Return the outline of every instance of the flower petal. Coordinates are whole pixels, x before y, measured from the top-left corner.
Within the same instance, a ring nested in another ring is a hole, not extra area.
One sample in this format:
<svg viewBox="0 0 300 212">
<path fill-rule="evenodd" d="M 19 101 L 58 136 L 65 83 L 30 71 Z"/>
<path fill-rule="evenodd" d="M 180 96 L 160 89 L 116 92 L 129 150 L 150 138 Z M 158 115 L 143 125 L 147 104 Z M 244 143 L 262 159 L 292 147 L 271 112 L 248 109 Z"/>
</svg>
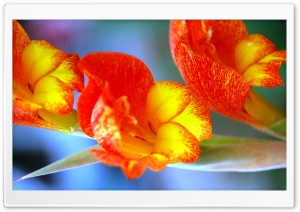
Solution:
<svg viewBox="0 0 300 212">
<path fill-rule="evenodd" d="M 71 133 L 71 127 L 77 123 L 77 119 L 76 113 L 73 112 L 65 115 L 61 115 L 55 114 L 45 110 L 40 110 L 42 106 L 31 103 L 25 102 L 18 99 L 13 101 L 13 124 L 25 126 L 32 126 L 52 130 L 58 131 L 66 133 Z"/>
<path fill-rule="evenodd" d="M 81 71 L 88 76 L 89 80 L 88 84 L 79 98 L 78 103 L 79 120 L 82 128 L 88 135 L 92 136 L 92 133 L 89 121 L 93 108 L 104 88 L 107 81 L 111 89 L 111 93 L 116 100 L 122 96 L 126 96 L 129 103 L 130 101 L 131 109 L 131 115 L 135 117 L 141 126 L 146 128 L 148 125 L 143 114 L 145 114 L 146 102 L 146 96 L 150 88 L 155 83 L 151 73 L 144 63 L 135 57 L 126 54 L 118 53 L 103 53 L 99 52 L 86 55 L 80 60 L 78 66 Z"/>
<path fill-rule="evenodd" d="M 247 30 L 245 25 L 243 21 L 237 20 L 195 20 L 191 21 L 186 21 L 185 23 L 182 21 L 171 21 L 170 28 L 170 44 L 172 55 L 175 60 L 175 49 L 186 32 L 192 49 L 196 49 L 202 45 L 206 45 L 213 46 L 215 50 L 214 57 L 221 61 L 228 66 L 234 69 L 234 51 L 235 47 L 239 41 L 247 37 Z"/>
<path fill-rule="evenodd" d="M 263 58 L 258 62 L 249 67 L 244 73 L 243 75 L 245 79 L 251 86 L 272 87 L 283 85 L 284 85 L 284 83 L 281 76 L 279 72 L 282 62 L 286 62 L 286 52 L 285 50 L 283 51 L 276 51 L 268 55 Z"/>
<path fill-rule="evenodd" d="M 210 139 L 211 135 L 211 128 L 210 111 L 204 102 L 201 101 L 197 94 L 196 94 L 190 89 L 186 86 L 180 83 L 164 81 L 165 82 L 159 82 L 154 85 L 149 92 L 147 98 L 147 107 L 146 111 L 148 120 L 151 125 L 151 128 L 155 133 L 162 123 L 169 122 L 176 122 L 182 125 L 186 128 L 199 140 Z"/>
<path fill-rule="evenodd" d="M 126 177 L 131 180 L 139 178 L 142 174 L 146 171 L 147 167 L 145 163 L 137 160 L 134 160 L 128 159 L 122 156 L 123 155 L 109 153 L 101 150 L 92 149 L 91 151 L 97 158 L 100 161 L 104 164 L 110 166 L 121 167 L 122 170 Z"/>
<path fill-rule="evenodd" d="M 182 36 L 187 36 L 187 32 L 185 20 L 172 20 L 170 21 L 169 38 L 170 48 L 172 56 L 175 62 L 175 49 L 177 45 L 182 38 Z"/>
<path fill-rule="evenodd" d="M 244 103 L 249 91 L 249 86 L 241 74 L 227 66 L 216 62 L 201 52 L 196 52 L 190 48 L 188 44 L 182 43 L 176 47 L 175 54 L 178 67 L 186 83 L 193 88 L 202 99 L 207 103 L 209 107 L 217 112 L 225 114 L 232 114 L 242 110 Z"/>
<path fill-rule="evenodd" d="M 154 146 L 152 152 L 157 153 L 163 155 L 167 157 L 172 161 L 182 162 L 187 163 L 195 162 L 198 158 L 200 153 L 200 149 L 198 141 L 186 128 L 181 125 L 177 123 L 172 122 L 170 123 L 165 123 L 160 126 L 157 133 L 157 137 L 154 143 Z"/>
<path fill-rule="evenodd" d="M 146 116 L 149 121 L 151 125 L 152 130 L 156 133 L 158 128 L 162 123 L 167 122 L 181 113 L 186 107 L 190 101 L 190 97 L 188 91 L 183 84 L 178 83 L 174 82 L 170 82 L 164 81 L 166 82 L 159 82 L 152 86 L 147 96 Z"/>
<path fill-rule="evenodd" d="M 212 33 L 211 42 L 215 47 L 217 56 L 222 62 L 223 63 L 232 68 L 236 67 L 234 66 L 234 50 L 239 41 L 247 37 L 248 33 L 245 25 L 243 21 L 239 20 L 207 20 L 209 21 L 204 21 L 206 28 L 207 29 L 212 29 Z"/>
<path fill-rule="evenodd" d="M 236 63 L 235 66 L 237 70 L 241 73 L 243 73 L 246 69 L 260 60 L 266 56 L 278 50 L 277 49 L 277 48 L 272 42 L 262 35 L 258 34 L 254 34 L 249 36 L 245 39 L 238 43 L 235 50 L 235 59 Z"/>
<path fill-rule="evenodd" d="M 13 98 L 17 98 L 21 99 L 28 100 L 31 98 L 32 94 L 28 88 L 28 84 L 25 79 L 25 76 L 22 70 L 21 59 L 21 54 L 23 50 L 30 42 L 30 40 L 28 36 L 25 31 L 17 21 L 13 21 Z"/>
<path fill-rule="evenodd" d="M 134 117 L 130 116 L 129 112 L 130 106 L 125 97 L 121 97 L 115 101 L 109 100 L 110 94 L 108 86 L 107 84 L 104 90 L 101 95 L 94 108 L 91 119 L 91 124 L 95 137 L 97 141 L 106 151 L 111 152 L 116 152 L 122 154 L 124 157 L 132 159 L 140 159 L 141 157 L 149 155 L 153 146 L 141 137 L 137 137 L 134 135 L 134 131 L 131 131 L 132 127 L 126 128 L 131 125 L 134 127 L 137 123 Z"/>
<path fill-rule="evenodd" d="M 101 93 L 101 89 L 97 86 L 99 85 L 89 82 L 86 87 L 85 87 L 81 93 L 77 102 L 78 118 L 79 123 L 82 130 L 85 134 L 91 137 L 94 137 L 93 128 L 92 130 L 91 123 L 91 118 L 92 112 L 97 101 Z"/>
<path fill-rule="evenodd" d="M 153 171 L 160 171 L 166 168 L 167 165 L 169 161 L 169 158 L 163 155 L 154 153 L 150 155 L 141 159 L 142 163 L 143 161 L 147 166 L 147 167 Z"/>
<path fill-rule="evenodd" d="M 56 78 L 52 77 L 44 77 L 36 83 L 34 90 L 34 94 L 32 98 L 32 102 L 43 106 L 43 108 L 51 112 L 61 114 L 66 114 L 71 112 L 73 108 L 74 95 L 73 94 L 72 90 L 65 84 Z"/>
<path fill-rule="evenodd" d="M 263 125 L 259 127 L 264 130 L 272 125 L 285 118 L 286 116 L 285 112 L 283 111 L 279 108 L 269 102 L 252 89 L 251 88 L 248 96 L 245 102 L 245 106 L 244 107 L 246 112 L 252 117 L 259 121 L 260 121 L 261 125 Z"/>
<path fill-rule="evenodd" d="M 22 60 L 22 67 L 23 71 L 28 83 L 33 87 L 34 87 L 37 81 L 43 77 L 56 69 L 63 61 L 69 57 L 69 54 L 62 51 L 45 41 L 31 41 L 30 44 L 25 47 L 22 53 L 21 62 Z"/>
<path fill-rule="evenodd" d="M 160 171 L 167 167 L 168 162 L 168 158 L 162 155 L 158 154 L 152 154 L 139 160 L 135 160 L 129 159 L 119 154 L 115 153 L 113 154 L 102 150 L 92 149 L 91 151 L 97 159 L 106 165 L 111 166 L 120 167 L 127 178 L 130 180 L 136 179 L 140 177 L 146 170 L 148 168 L 154 171 Z"/>
<path fill-rule="evenodd" d="M 54 71 L 48 74 L 48 76 L 51 76 L 55 77 L 64 83 L 68 86 L 73 90 L 77 90 L 79 92 L 83 89 L 84 85 L 84 77 L 82 72 L 80 72 L 77 68 L 77 64 L 79 60 L 79 56 L 75 53 L 76 54 L 69 55 L 69 57 L 64 60 Z"/>
<path fill-rule="evenodd" d="M 261 63 L 257 63 L 253 65 L 246 70 L 243 75 L 245 79 L 249 84 L 251 86 L 270 87 L 274 87 L 282 85 L 284 85 L 284 83 L 280 74 L 278 70 L 279 70 L 281 66 L 281 62 L 277 61 L 275 62 Z"/>
</svg>

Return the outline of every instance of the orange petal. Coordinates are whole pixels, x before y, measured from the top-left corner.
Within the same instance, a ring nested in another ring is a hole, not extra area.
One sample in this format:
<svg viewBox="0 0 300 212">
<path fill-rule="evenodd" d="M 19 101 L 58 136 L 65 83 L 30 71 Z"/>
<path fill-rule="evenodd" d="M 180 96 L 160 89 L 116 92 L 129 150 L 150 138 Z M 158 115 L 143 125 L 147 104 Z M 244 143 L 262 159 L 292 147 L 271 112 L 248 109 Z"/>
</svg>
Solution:
<svg viewBox="0 0 300 212">
<path fill-rule="evenodd" d="M 134 160 L 127 160 L 129 159 L 125 160 L 121 167 L 123 172 L 129 180 L 137 179 L 138 178 L 145 172 L 147 168 L 146 164 L 140 161 Z"/>
<path fill-rule="evenodd" d="M 182 162 L 189 163 L 194 162 L 198 159 L 200 152 L 200 148 L 197 140 L 186 128 L 179 124 L 171 122 L 172 123 L 165 123 L 160 126 L 157 133 L 157 137 L 154 143 L 153 153 L 157 153 L 163 155 L 167 157 L 172 161 Z"/>
<path fill-rule="evenodd" d="M 175 50 L 177 65 L 186 83 L 194 89 L 207 104 L 211 108 L 217 112 L 225 114 L 233 114 L 243 109 L 244 103 L 249 91 L 249 86 L 242 75 L 229 67 L 214 61 L 201 52 L 196 52 L 191 49 L 187 43 L 181 43 Z"/>
<path fill-rule="evenodd" d="M 128 179 L 133 180 L 138 178 L 142 176 L 142 174 L 147 170 L 145 169 L 149 168 L 154 171 L 160 171 L 166 168 L 168 162 L 168 158 L 162 155 L 158 154 L 152 154 L 149 156 L 145 157 L 140 160 L 134 160 L 126 158 L 119 154 L 115 153 L 106 152 L 106 151 L 94 149 L 90 151 L 94 154 L 97 159 L 106 165 L 111 166 L 120 167 L 125 175 Z"/>
<path fill-rule="evenodd" d="M 127 131 L 124 127 L 130 124 L 135 125 L 137 124 L 135 119 L 129 113 L 129 108 L 130 106 L 126 99 L 126 98 L 121 97 L 117 100 L 112 101 L 108 98 L 111 96 L 107 85 L 105 89 L 94 107 L 91 119 L 91 124 L 95 137 L 97 141 L 106 151 L 113 152 L 117 152 L 128 158 L 133 159 L 140 159 L 141 157 L 149 155 L 151 153 L 152 145 L 146 141 L 138 137 L 135 137 L 131 131 Z"/>
<path fill-rule="evenodd" d="M 157 132 L 157 130 L 162 123 L 169 122 L 175 122 L 179 123 L 189 130 L 198 140 L 210 139 L 211 135 L 211 128 L 210 111 L 205 102 L 202 102 L 200 98 L 190 89 L 186 86 L 180 83 L 174 82 L 170 82 L 166 81 L 164 82 L 159 82 L 154 85 L 149 92 L 147 98 L 147 104 L 146 115 L 148 120 L 151 125 L 151 129 L 155 132 Z"/>
<path fill-rule="evenodd" d="M 91 152 L 94 156 L 96 156 L 98 160 L 102 162 L 106 165 L 111 166 L 121 167 L 123 162 L 125 159 L 122 155 L 115 153 L 110 153 L 103 150 L 92 149 Z"/>
<path fill-rule="evenodd" d="M 238 71 L 242 73 L 248 68 L 252 65 L 256 63 L 268 55 L 278 50 L 277 49 L 276 47 L 272 42 L 262 35 L 258 34 L 254 34 L 252 35 L 251 35 L 247 38 L 239 42 L 235 50 L 235 59 L 236 63 L 235 66 Z"/>
<path fill-rule="evenodd" d="M 209 46 L 212 52 L 211 53 L 216 60 L 219 60 L 226 65 L 234 69 L 234 51 L 235 47 L 239 41 L 247 37 L 247 30 L 245 25 L 243 21 L 237 20 L 200 20 L 202 21 L 195 20 L 192 21 L 186 21 L 187 30 L 188 36 L 193 41 L 189 43 L 191 44 L 192 49 L 196 49 L 203 45 Z"/>
<path fill-rule="evenodd" d="M 44 76 L 55 70 L 64 60 L 68 58 L 68 54 L 58 49 L 45 41 L 31 41 L 30 44 L 25 47 L 22 53 L 21 62 L 22 60 L 22 67 L 23 71 L 28 83 L 34 88 L 36 82 Z"/>
<path fill-rule="evenodd" d="M 60 114 L 64 114 L 69 113 L 72 111 L 73 107 L 74 96 L 72 90 L 66 85 L 62 82 L 56 78 L 52 77 L 44 77 L 36 83 L 34 90 L 34 94 L 32 98 L 32 102 L 43 106 L 43 108 L 51 112 Z"/>
<path fill-rule="evenodd" d="M 21 54 L 25 46 L 27 46 L 30 42 L 30 40 L 27 34 L 20 24 L 19 23 L 19 22 L 14 20 L 13 23 L 13 57 L 14 61 L 19 61 L 21 57 Z"/>
<path fill-rule="evenodd" d="M 78 102 L 79 121 L 82 128 L 90 135 L 92 135 L 90 124 L 88 120 L 90 119 L 92 113 L 93 107 L 98 99 L 99 96 L 103 90 L 106 81 L 109 83 L 111 94 L 117 99 L 122 96 L 126 96 L 129 103 L 130 101 L 131 109 L 131 115 L 135 117 L 141 126 L 146 128 L 148 124 L 144 118 L 143 114 L 145 114 L 146 102 L 146 96 L 150 88 L 154 83 L 154 81 L 151 73 L 144 63 L 135 57 L 126 54 L 118 53 L 99 53 L 86 54 L 86 56 L 81 59 L 78 65 L 79 69 L 88 76 L 89 80 L 88 86 L 80 96 Z"/>
<path fill-rule="evenodd" d="M 170 47 L 172 56 L 175 62 L 175 49 L 178 43 L 182 38 L 182 36 L 186 36 L 187 32 L 187 30 L 185 20 L 171 20 L 170 22 L 169 37 Z"/>
<path fill-rule="evenodd" d="M 121 155 L 94 149 L 90 151 L 97 157 L 97 159 L 100 161 L 104 164 L 109 166 L 113 166 L 120 167 L 125 175 L 129 180 L 137 179 L 138 178 L 146 171 L 147 167 L 145 163 L 140 161 L 128 159 L 124 157 Z"/>
<path fill-rule="evenodd" d="M 86 87 L 85 87 L 81 93 L 77 102 L 78 118 L 79 123 L 82 130 L 85 134 L 91 137 L 94 137 L 93 128 L 92 130 L 91 123 L 91 118 L 92 112 L 97 101 L 102 91 L 98 86 L 98 85 L 89 82 Z"/>
<path fill-rule="evenodd" d="M 25 76 L 22 70 L 21 59 L 21 54 L 23 50 L 30 42 L 30 40 L 28 36 L 25 31 L 17 21 L 13 21 L 13 96 L 16 98 L 28 100 L 31 98 L 32 94 L 28 88 L 28 84 L 26 81 Z"/>
</svg>

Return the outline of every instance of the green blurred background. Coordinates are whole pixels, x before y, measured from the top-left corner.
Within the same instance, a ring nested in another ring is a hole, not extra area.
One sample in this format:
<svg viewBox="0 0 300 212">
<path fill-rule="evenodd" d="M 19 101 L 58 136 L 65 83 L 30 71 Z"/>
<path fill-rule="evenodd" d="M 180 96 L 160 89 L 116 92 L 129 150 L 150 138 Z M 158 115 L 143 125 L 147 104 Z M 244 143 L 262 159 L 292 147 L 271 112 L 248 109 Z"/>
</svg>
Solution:
<svg viewBox="0 0 300 212">
<path fill-rule="evenodd" d="M 34 40 L 46 40 L 55 46 L 69 53 L 77 52 L 81 57 L 88 53 L 100 51 L 124 52 L 135 56 L 142 60 L 150 69 L 156 81 L 164 80 L 183 81 L 173 61 L 170 53 L 168 36 L 169 30 L 169 20 L 103 20 L 99 21 L 53 20 L 21 20 L 21 24 L 27 32 L 30 38 Z M 148 170 L 139 180 L 128 181 L 119 168 L 107 167 L 100 163 L 53 174 L 30 179 L 13 184 L 14 190 L 286 190 L 286 169 L 258 172 L 245 173 L 233 172 L 201 172 L 168 168 L 161 172 L 156 173 Z M 13 126 L 13 179 L 15 180 L 29 173 L 89 146 L 96 144 L 94 140 L 77 137 L 43 129 L 21 126 Z M 245 20 L 249 34 L 259 33 L 267 37 L 280 49 L 286 49 L 286 20 Z M 213 128 L 213 133 L 218 134 L 259 138 L 273 138 L 242 123 L 227 118 L 212 112 Z M 274 88 L 255 88 L 264 98 L 286 111 L 286 86 Z M 286 83 L 286 65 L 283 63 L 280 73 Z"/>
</svg>

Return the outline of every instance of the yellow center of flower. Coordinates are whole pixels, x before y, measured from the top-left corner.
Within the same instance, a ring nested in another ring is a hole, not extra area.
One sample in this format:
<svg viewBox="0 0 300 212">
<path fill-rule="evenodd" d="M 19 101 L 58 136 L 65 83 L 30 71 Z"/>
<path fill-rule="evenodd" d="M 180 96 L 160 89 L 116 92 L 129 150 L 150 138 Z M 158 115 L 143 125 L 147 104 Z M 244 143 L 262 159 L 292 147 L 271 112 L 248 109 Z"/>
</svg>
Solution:
<svg viewBox="0 0 300 212">
<path fill-rule="evenodd" d="M 124 157 L 136 160 L 154 154 L 160 154 L 168 157 L 170 161 L 191 162 L 197 160 L 200 152 L 199 146 L 199 142 L 206 139 L 210 139 L 211 135 L 211 127 L 210 114 L 208 109 L 205 105 L 201 104 L 200 100 L 185 86 L 179 83 L 171 82 L 162 82 L 154 84 L 147 95 L 146 114 L 147 125 L 143 125 L 130 115 L 129 116 L 130 105 L 125 96 L 121 97 L 115 101 L 113 107 L 103 107 L 103 103 L 109 106 L 108 95 L 104 90 L 100 104 L 96 104 L 92 118 L 92 122 L 96 120 L 93 130 L 98 142 L 107 150 L 121 153 Z"/>
</svg>

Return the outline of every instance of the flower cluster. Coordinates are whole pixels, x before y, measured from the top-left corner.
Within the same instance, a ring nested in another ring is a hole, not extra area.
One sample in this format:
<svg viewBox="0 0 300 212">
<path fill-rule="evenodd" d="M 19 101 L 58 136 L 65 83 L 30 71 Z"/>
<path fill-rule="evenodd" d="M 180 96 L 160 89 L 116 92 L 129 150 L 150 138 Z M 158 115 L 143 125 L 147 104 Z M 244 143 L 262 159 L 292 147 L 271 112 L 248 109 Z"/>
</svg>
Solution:
<svg viewBox="0 0 300 212">
<path fill-rule="evenodd" d="M 90 154 L 105 165 L 120 167 L 128 179 L 137 179 L 148 169 L 161 172 L 168 164 L 185 163 L 193 163 L 201 159 L 200 143 L 212 139 L 212 125 L 210 109 L 230 118 L 244 122 L 261 130 L 265 130 L 285 118 L 285 113 L 262 98 L 253 90 L 252 86 L 271 87 L 279 86 L 284 84 L 278 71 L 282 62 L 286 62 L 286 51 L 277 49 L 271 41 L 259 34 L 249 35 L 243 21 L 200 21 L 172 20 L 170 24 L 170 50 L 176 65 L 186 84 L 170 81 L 155 82 L 151 72 L 141 60 L 128 54 L 113 52 L 97 52 L 88 54 L 80 58 L 76 53 L 69 54 L 44 41 L 31 40 L 18 22 L 13 20 L 13 124 L 39 127 L 68 133 L 72 133 L 72 129 L 79 125 L 82 132 L 96 140 L 101 149 L 92 149 Z M 78 102 L 74 103 L 74 89 L 80 93 Z M 84 86 L 84 76 L 88 77 L 88 83 Z M 77 104 L 77 111 L 73 108 Z"/>
</svg>

